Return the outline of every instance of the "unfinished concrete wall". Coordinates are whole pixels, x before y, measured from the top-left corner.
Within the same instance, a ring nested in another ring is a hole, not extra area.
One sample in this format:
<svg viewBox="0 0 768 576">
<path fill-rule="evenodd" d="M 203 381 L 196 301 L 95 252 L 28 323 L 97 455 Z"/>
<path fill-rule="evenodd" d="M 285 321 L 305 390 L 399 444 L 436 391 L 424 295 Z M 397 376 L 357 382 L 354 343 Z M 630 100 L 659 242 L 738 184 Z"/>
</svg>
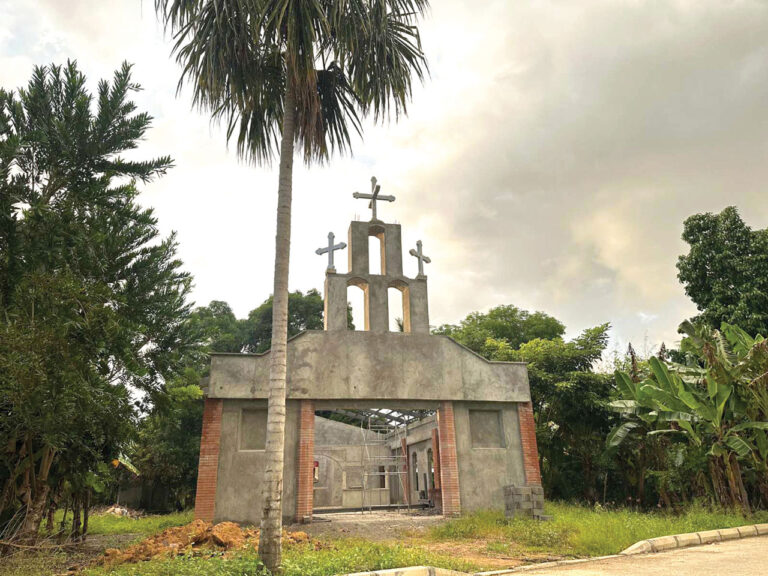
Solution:
<svg viewBox="0 0 768 576">
<path fill-rule="evenodd" d="M 471 511 L 484 508 L 504 508 L 504 486 L 513 484 L 522 485 L 526 483 L 520 435 L 519 421 L 516 404 L 510 403 L 496 404 L 492 403 L 456 402 L 454 406 L 454 415 L 459 475 L 459 482 L 462 511 Z M 471 430 L 474 422 L 475 431 Z"/>
<path fill-rule="evenodd" d="M 261 518 L 262 502 L 262 484 L 265 459 L 265 452 L 260 443 L 264 431 L 258 429 L 260 411 L 266 416 L 266 400 L 224 400 L 223 404 L 214 520 L 218 522 L 226 520 L 244 523 L 258 524 Z M 283 516 L 287 521 L 292 520 L 296 512 L 296 468 L 298 452 L 298 401 L 288 401 L 286 406 L 285 459 L 283 494 Z"/>
<path fill-rule="evenodd" d="M 529 402 L 530 394 L 526 367 L 524 363 L 489 362 L 446 337 L 422 334 L 308 331 L 289 341 L 288 352 L 287 396 L 293 399 L 332 400 L 379 400 L 378 406 L 387 405 L 394 400 L 423 401 L 447 401 Z M 213 354 L 208 395 L 212 398 L 268 398 L 269 353 L 261 355 Z"/>
<path fill-rule="evenodd" d="M 357 508 L 363 505 L 380 506 L 390 504 L 389 480 L 371 474 L 378 472 L 378 466 L 360 467 L 364 464 L 370 464 L 370 457 L 388 456 L 391 450 L 385 445 L 370 444 L 385 441 L 378 433 L 361 427 L 316 416 L 315 421 L 315 458 L 318 463 L 318 480 L 314 487 L 314 508 Z M 367 484 L 363 495 L 363 479 Z M 365 442 L 369 443 L 367 450 L 363 448 Z M 364 479 L 363 471 L 369 473 Z"/>
<path fill-rule="evenodd" d="M 315 457 L 319 465 L 318 478 L 314 492 L 314 509 L 333 508 L 359 508 L 364 504 L 368 506 L 382 506 L 390 504 L 390 478 L 371 475 L 380 471 L 377 466 L 364 458 L 365 447 L 358 445 L 315 446 Z M 367 452 L 370 457 L 387 456 L 391 453 L 386 445 L 368 446 Z M 363 482 L 365 482 L 365 494 L 363 494 Z M 363 472 L 369 472 L 364 478 Z"/>
<path fill-rule="evenodd" d="M 328 419 L 320 416 L 315 416 L 315 446 L 349 445 L 362 444 L 364 436 L 374 442 L 378 437 L 377 432 L 365 429 L 358 425 L 353 425 Z"/>
</svg>

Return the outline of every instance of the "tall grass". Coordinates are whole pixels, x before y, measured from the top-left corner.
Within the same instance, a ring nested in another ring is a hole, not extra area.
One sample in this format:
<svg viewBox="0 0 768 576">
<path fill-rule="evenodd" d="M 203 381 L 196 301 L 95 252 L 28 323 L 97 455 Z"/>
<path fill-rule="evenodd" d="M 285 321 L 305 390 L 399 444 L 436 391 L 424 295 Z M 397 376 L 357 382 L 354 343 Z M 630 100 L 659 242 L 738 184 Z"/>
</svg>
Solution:
<svg viewBox="0 0 768 576">
<path fill-rule="evenodd" d="M 751 523 L 768 522 L 768 512 L 759 512 L 747 519 L 739 513 L 720 510 L 710 510 L 700 506 L 693 506 L 680 514 L 638 512 L 629 509 L 609 510 L 559 503 L 547 503 L 546 512 L 554 517 L 551 521 L 544 522 L 528 519 L 507 520 L 501 511 L 483 511 L 452 520 L 432 528 L 429 538 L 437 540 L 485 539 L 512 543 L 536 551 L 544 551 L 558 555 L 589 556 L 615 554 L 640 540 L 666 535 L 740 526 Z"/>
<path fill-rule="evenodd" d="M 138 534 L 152 534 L 169 528 L 186 524 L 194 520 L 194 511 L 189 511 L 160 515 L 152 515 L 135 518 L 124 517 L 109 515 L 97 515 L 89 517 L 89 535 L 134 533 Z"/>
<path fill-rule="evenodd" d="M 374 543 L 362 540 L 348 539 L 335 542 L 331 547 L 316 549 L 311 545 L 299 545 L 287 546 L 284 553 L 283 576 L 329 576 L 346 573 L 394 568 L 424 564 L 460 571 L 470 572 L 480 569 L 477 565 L 448 556 L 431 553 L 422 548 L 397 544 Z M 265 576 L 266 572 L 255 551 L 251 550 L 237 554 L 210 558 L 180 557 L 118 566 L 111 569 L 93 568 L 86 571 L 83 576 L 187 576 Z"/>
<path fill-rule="evenodd" d="M 123 517 L 106 514 L 94 514 L 89 517 L 88 535 L 103 535 L 126 534 L 149 535 L 163 530 L 167 528 L 186 524 L 192 521 L 194 517 L 194 511 L 189 511 L 160 515 L 150 515 L 137 518 Z M 63 511 L 58 511 L 55 517 L 55 525 L 58 530 L 63 515 Z M 67 527 L 71 522 L 72 514 L 68 514 Z"/>
</svg>

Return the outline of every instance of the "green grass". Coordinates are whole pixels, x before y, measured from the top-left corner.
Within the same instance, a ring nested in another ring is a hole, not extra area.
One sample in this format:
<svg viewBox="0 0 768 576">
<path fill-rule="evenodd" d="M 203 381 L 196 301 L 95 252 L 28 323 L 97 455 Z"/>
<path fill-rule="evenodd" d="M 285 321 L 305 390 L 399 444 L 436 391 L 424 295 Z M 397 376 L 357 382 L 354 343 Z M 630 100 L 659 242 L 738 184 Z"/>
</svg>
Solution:
<svg viewBox="0 0 768 576">
<path fill-rule="evenodd" d="M 137 518 L 121 517 L 109 515 L 92 516 L 89 520 L 89 535 L 134 533 L 146 535 L 156 533 L 171 527 L 183 525 L 191 522 L 194 518 L 194 511 L 189 511 L 164 515 L 153 515 Z"/>
<path fill-rule="evenodd" d="M 147 535 L 159 532 L 167 528 L 186 524 L 194 520 L 194 512 L 190 511 L 161 515 L 150 515 L 137 518 L 124 517 L 109 515 L 90 515 L 88 534 L 92 536 L 102 535 L 127 534 Z M 64 512 L 58 511 L 55 518 L 55 525 L 58 529 Z M 69 513 L 67 527 L 71 522 L 71 515 Z"/>
<path fill-rule="evenodd" d="M 375 570 L 425 564 L 460 571 L 474 571 L 478 569 L 477 565 L 445 555 L 431 553 L 422 548 L 398 544 L 373 543 L 355 539 L 347 539 L 334 542 L 332 547 L 316 550 L 310 545 L 299 545 L 287 546 L 284 552 L 284 576 L 327 576 L 352 572 Z M 111 569 L 93 568 L 86 571 L 83 576 L 194 576 L 264 576 L 265 570 L 254 550 L 225 557 L 202 558 L 186 557 L 157 560 L 136 564 L 125 564 Z"/>
<path fill-rule="evenodd" d="M 739 513 L 709 510 L 695 505 L 680 515 L 661 513 L 644 513 L 626 509 L 606 510 L 561 503 L 546 503 L 547 513 L 553 516 L 553 520 L 546 522 L 524 519 L 507 520 L 500 511 L 484 511 L 454 519 L 435 527 L 430 531 L 429 538 L 436 541 L 449 540 L 482 539 L 504 543 L 514 543 L 527 550 L 572 556 L 597 556 L 617 553 L 640 540 L 666 535 L 740 526 L 746 524 L 768 522 L 768 512 L 758 512 L 747 520 Z"/>
<path fill-rule="evenodd" d="M 768 522 L 768 512 L 759 512 L 747 519 L 736 513 L 710 510 L 695 506 L 680 514 L 645 513 L 628 510 L 606 510 L 560 503 L 548 503 L 546 507 L 553 520 L 548 522 L 521 519 L 507 520 L 500 511 L 483 511 L 448 521 L 432 528 L 427 536 L 415 538 L 406 543 L 369 542 L 357 539 L 337 539 L 316 550 L 312 544 L 287 545 L 284 552 L 284 576 L 322 576 L 424 564 L 466 572 L 488 568 L 484 565 L 462 559 L 452 552 L 438 553 L 430 551 L 430 545 L 438 542 L 479 543 L 478 551 L 492 556 L 501 554 L 522 557 L 532 553 L 544 553 L 549 555 L 585 557 L 616 553 L 639 540 L 664 535 L 738 526 L 746 524 Z M 254 549 L 208 558 L 188 556 L 118 566 L 112 569 L 93 567 L 84 572 L 84 576 L 260 576 L 266 574 Z M 191 512 L 135 519 L 106 516 L 91 517 L 91 534 L 109 540 L 120 534 L 148 535 L 192 520 Z M 62 553 L 48 553 L 0 566 L 0 573 L 15 576 L 34 576 L 62 571 L 69 559 Z"/>
</svg>

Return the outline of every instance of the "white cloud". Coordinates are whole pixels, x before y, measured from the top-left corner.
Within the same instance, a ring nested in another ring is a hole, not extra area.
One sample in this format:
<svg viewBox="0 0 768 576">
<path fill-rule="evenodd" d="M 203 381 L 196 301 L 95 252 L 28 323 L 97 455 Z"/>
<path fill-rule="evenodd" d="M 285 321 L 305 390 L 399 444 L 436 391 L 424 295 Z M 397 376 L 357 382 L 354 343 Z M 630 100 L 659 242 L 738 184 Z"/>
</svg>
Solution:
<svg viewBox="0 0 768 576">
<path fill-rule="evenodd" d="M 422 30 L 432 78 L 416 89 L 409 117 L 396 124 L 367 128 L 365 141 L 356 145 L 356 157 L 336 159 L 330 167 L 296 167 L 291 283 L 296 288 L 322 287 L 324 263 L 314 252 L 330 230 L 343 237 L 351 217 L 367 211 L 350 197 L 375 174 L 396 203 L 382 208 L 382 217 L 402 222 L 406 247 L 421 238 L 430 257 L 430 307 L 433 323 L 456 322 L 470 311 L 504 303 L 544 310 L 564 320 L 572 334 L 589 325 L 612 321 L 617 341 L 674 342 L 678 322 L 695 311 L 676 279 L 675 261 L 686 247 L 679 238 L 685 217 L 736 203 L 751 226 L 768 227 L 763 182 L 768 181 L 768 6 L 762 3 L 638 2 L 589 1 L 577 3 L 488 1 L 482 4 L 445 0 L 434 4 Z M 157 119 L 142 151 L 148 155 L 173 154 L 177 165 L 166 178 L 147 187 L 141 201 L 156 207 L 163 230 L 178 229 L 182 257 L 196 277 L 195 298 L 202 304 L 214 298 L 228 300 L 242 316 L 271 292 L 276 171 L 244 165 L 225 147 L 223 131 L 190 107 L 189 95 L 174 96 L 178 72 L 150 2 L 0 1 L 0 86 L 11 87 L 25 83 L 33 65 L 75 57 L 92 81 L 110 74 L 124 59 L 135 63 L 135 77 L 145 86 L 137 101 Z M 406 271 L 416 272 L 409 257 Z"/>
</svg>

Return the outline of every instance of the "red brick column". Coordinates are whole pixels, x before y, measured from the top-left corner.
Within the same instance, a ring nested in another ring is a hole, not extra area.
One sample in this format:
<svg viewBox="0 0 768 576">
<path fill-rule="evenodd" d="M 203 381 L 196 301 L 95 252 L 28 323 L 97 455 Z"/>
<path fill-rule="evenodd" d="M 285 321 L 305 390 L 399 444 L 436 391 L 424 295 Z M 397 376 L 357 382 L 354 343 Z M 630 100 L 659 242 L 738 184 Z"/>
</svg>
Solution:
<svg viewBox="0 0 768 576">
<path fill-rule="evenodd" d="M 541 485 L 541 478 L 536 436 L 536 428 L 531 401 L 523 404 L 518 404 L 518 411 L 520 426 L 521 441 L 523 454 L 526 483 L 529 485 Z"/>
<path fill-rule="evenodd" d="M 297 474 L 298 485 L 297 496 L 296 521 L 301 522 L 312 517 L 313 505 L 314 475 L 314 449 L 315 417 L 314 400 L 302 400 L 300 404 L 299 417 L 299 448 Z"/>
<path fill-rule="evenodd" d="M 453 403 L 449 401 L 441 402 L 437 415 L 440 448 L 439 453 L 443 514 L 447 516 L 458 516 L 461 512 L 458 465 L 457 459 L 455 427 L 453 407 Z"/>
<path fill-rule="evenodd" d="M 217 399 L 205 398 L 201 439 L 195 506 L 195 518 L 210 522 L 214 519 L 218 467 L 222 416 L 223 400 Z"/>
</svg>

